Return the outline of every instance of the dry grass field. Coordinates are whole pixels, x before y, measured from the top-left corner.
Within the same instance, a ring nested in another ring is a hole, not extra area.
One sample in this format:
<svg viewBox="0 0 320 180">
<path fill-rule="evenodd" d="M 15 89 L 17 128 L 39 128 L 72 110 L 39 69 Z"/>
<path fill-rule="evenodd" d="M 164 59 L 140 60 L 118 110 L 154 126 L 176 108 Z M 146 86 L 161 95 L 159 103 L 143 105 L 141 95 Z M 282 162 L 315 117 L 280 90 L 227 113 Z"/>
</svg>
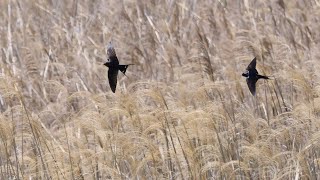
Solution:
<svg viewBox="0 0 320 180">
<path fill-rule="evenodd" d="M 147 1 L 133 0 L 74 0 L 70 1 L 40 0 L 0 0 L 0 56 L 0 179 L 222 179 L 320 179 L 320 0 L 315 0 L 170 0 L 151 0 Z M 107 59 L 106 46 L 111 40 L 115 48 L 121 64 L 135 63 L 127 69 L 127 77 L 119 73 L 116 93 L 112 93 L 108 84 L 107 67 L 103 66 Z M 249 93 L 245 78 L 240 75 L 254 57 L 257 57 L 257 69 L 260 74 L 272 76 L 272 80 L 258 80 L 256 98 Z"/>
</svg>

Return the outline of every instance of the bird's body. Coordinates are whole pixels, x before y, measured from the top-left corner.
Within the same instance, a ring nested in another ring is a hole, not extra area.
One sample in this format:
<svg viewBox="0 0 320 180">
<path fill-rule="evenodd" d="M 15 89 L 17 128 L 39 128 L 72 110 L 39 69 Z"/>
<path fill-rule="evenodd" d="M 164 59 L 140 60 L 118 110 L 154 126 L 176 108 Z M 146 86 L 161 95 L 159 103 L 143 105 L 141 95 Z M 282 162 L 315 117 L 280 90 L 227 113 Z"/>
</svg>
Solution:
<svg viewBox="0 0 320 180">
<path fill-rule="evenodd" d="M 110 87 L 113 93 L 115 93 L 117 82 L 117 77 L 119 69 L 125 76 L 125 74 L 126 70 L 129 65 L 133 65 L 132 64 L 122 65 L 119 64 L 119 61 L 116 55 L 115 50 L 110 42 L 108 46 L 107 52 L 109 61 L 103 64 L 109 68 L 108 73 L 108 78 Z"/>
<path fill-rule="evenodd" d="M 246 69 L 246 72 L 241 75 L 245 77 L 246 77 L 246 81 L 250 91 L 253 95 L 255 95 L 256 89 L 256 82 L 260 79 L 269 79 L 269 77 L 261 75 L 259 75 L 258 71 L 256 69 L 256 58 L 254 58 L 251 62 Z"/>
</svg>

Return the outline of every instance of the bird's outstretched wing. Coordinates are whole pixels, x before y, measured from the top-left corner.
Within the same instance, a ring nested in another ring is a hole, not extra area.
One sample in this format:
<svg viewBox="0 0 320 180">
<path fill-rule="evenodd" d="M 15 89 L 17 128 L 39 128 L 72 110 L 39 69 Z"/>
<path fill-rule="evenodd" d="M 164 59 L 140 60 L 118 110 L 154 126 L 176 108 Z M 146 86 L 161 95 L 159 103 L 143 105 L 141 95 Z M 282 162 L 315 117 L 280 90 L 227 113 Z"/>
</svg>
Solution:
<svg viewBox="0 0 320 180">
<path fill-rule="evenodd" d="M 109 61 L 111 64 L 117 64 L 115 65 L 119 64 L 118 58 L 117 58 L 115 50 L 111 42 L 109 42 L 107 49 L 107 53 Z"/>
<path fill-rule="evenodd" d="M 117 82 L 118 69 L 113 68 L 109 68 L 108 73 L 108 78 L 110 87 L 113 93 L 115 93 Z"/>
<path fill-rule="evenodd" d="M 246 81 L 249 89 L 253 96 L 254 94 L 255 96 L 256 90 L 256 83 L 258 79 L 254 78 L 247 78 Z"/>
<path fill-rule="evenodd" d="M 246 69 L 250 71 L 251 70 L 257 69 L 256 68 L 256 56 L 250 63 Z"/>
</svg>

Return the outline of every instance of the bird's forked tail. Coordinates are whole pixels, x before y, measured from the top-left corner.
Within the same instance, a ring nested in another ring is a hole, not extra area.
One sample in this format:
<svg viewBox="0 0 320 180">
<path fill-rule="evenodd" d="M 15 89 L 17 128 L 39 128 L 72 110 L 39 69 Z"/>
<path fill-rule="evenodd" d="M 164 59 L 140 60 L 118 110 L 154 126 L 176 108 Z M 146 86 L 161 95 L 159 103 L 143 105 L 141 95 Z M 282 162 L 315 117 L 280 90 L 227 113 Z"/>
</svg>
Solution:
<svg viewBox="0 0 320 180">
<path fill-rule="evenodd" d="M 258 79 L 262 78 L 263 79 L 270 79 L 268 76 L 258 75 Z"/>
<path fill-rule="evenodd" d="M 129 65 L 134 65 L 132 64 L 128 64 L 126 65 L 119 65 L 119 69 L 125 76 L 126 69 L 127 69 Z"/>
</svg>

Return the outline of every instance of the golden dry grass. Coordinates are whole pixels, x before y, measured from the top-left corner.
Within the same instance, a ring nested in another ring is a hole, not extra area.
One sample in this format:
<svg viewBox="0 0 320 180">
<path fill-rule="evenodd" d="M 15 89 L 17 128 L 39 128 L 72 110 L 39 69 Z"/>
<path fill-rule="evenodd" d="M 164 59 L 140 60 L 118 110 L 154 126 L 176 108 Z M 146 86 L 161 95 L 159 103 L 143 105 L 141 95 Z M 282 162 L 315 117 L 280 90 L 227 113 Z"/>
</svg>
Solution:
<svg viewBox="0 0 320 180">
<path fill-rule="evenodd" d="M 66 1 L 40 0 L 21 1 L 17 0 L 1 0 L 0 5 L 1 60 L 0 67 L 0 179 L 320 179 L 320 120 L 320 67 L 319 58 L 320 22 L 320 0 L 314 0 L 280 0 L 232 1 L 220 0 L 210 1 L 161 0 L 141 1 L 137 0 L 107 1 L 98 0 Z M 121 63 L 135 63 L 127 69 L 127 77 L 119 74 L 116 94 L 111 93 L 107 80 L 107 68 L 102 65 L 106 60 L 105 48 L 109 40 L 113 42 Z M 255 55 L 258 60 L 257 70 L 262 74 L 273 75 L 273 80 L 258 82 L 256 99 L 251 95 L 241 74 Z"/>
</svg>

